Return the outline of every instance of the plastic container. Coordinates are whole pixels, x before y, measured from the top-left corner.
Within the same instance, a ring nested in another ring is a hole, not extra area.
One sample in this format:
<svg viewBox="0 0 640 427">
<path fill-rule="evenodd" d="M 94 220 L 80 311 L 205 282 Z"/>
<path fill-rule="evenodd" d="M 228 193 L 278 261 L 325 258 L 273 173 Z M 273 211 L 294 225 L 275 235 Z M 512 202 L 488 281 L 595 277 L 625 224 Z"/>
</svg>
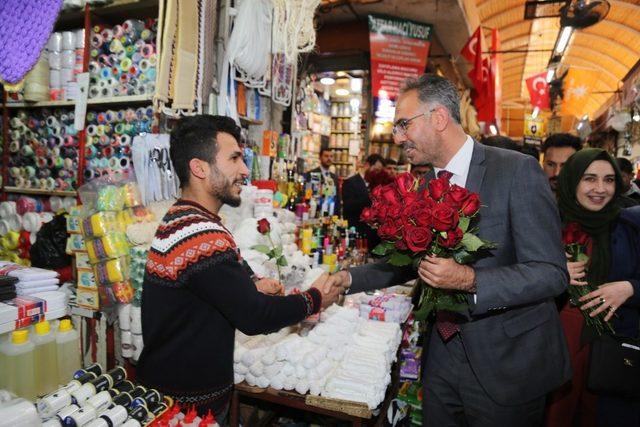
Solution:
<svg viewBox="0 0 640 427">
<path fill-rule="evenodd" d="M 79 340 L 79 335 L 78 331 L 74 330 L 70 319 L 61 319 L 56 337 L 57 363 L 57 367 L 58 383 L 65 384 L 73 379 L 73 374 L 81 369 L 81 358 Z"/>
<path fill-rule="evenodd" d="M 35 362 L 35 345 L 29 338 L 29 333 L 27 329 L 23 329 L 12 332 L 11 339 L 2 349 L 6 367 L 6 389 L 19 396 L 29 400 L 34 401 L 37 394 L 36 391 L 35 372 L 34 368 Z"/>
<path fill-rule="evenodd" d="M 51 330 L 50 324 L 47 320 L 43 320 L 35 325 L 35 333 L 33 337 L 33 341 L 35 345 L 35 365 L 36 395 L 42 395 L 47 394 L 55 390 L 58 385 L 58 371 L 56 337 L 54 331 Z"/>
</svg>

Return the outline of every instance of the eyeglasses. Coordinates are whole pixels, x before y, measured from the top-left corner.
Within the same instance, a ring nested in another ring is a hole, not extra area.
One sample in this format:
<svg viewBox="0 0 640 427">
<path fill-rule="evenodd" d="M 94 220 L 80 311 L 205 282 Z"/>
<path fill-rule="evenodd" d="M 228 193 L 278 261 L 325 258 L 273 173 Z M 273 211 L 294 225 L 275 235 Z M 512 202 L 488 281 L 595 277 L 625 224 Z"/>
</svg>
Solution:
<svg viewBox="0 0 640 427">
<path fill-rule="evenodd" d="M 424 115 L 425 116 L 431 113 L 437 109 L 434 108 L 425 113 L 421 113 L 408 119 L 401 119 L 397 121 L 394 125 L 392 129 L 392 134 L 395 136 L 406 136 L 407 131 L 410 124 L 413 120 Z"/>
</svg>

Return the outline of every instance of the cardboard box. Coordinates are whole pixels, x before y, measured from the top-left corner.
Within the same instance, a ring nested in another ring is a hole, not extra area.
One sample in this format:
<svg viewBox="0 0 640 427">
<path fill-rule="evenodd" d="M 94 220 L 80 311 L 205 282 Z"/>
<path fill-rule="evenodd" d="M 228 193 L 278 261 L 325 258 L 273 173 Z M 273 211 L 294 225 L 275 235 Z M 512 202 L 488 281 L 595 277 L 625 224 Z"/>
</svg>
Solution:
<svg viewBox="0 0 640 427">
<path fill-rule="evenodd" d="M 97 288 L 87 288 L 78 286 L 77 291 L 77 305 L 80 307 L 89 309 L 94 310 L 99 310 L 99 293 Z"/>
<path fill-rule="evenodd" d="M 89 269 L 83 268 L 77 268 L 77 286 L 80 287 L 93 289 L 97 289 L 97 285 L 93 271 L 90 267 Z"/>
<path fill-rule="evenodd" d="M 89 261 L 88 253 L 86 252 L 75 252 L 76 264 L 76 268 L 79 269 L 92 269 L 91 265 Z"/>
</svg>

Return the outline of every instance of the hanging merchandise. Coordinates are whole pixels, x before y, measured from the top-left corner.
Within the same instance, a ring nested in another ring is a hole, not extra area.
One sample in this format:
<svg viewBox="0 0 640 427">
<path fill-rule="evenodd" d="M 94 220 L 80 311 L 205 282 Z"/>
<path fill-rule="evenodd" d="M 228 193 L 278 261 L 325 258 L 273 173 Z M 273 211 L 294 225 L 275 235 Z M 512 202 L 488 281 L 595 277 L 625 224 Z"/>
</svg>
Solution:
<svg viewBox="0 0 640 427">
<path fill-rule="evenodd" d="M 177 199 L 179 192 L 179 181 L 172 164 L 169 153 L 169 135 L 163 134 L 146 134 L 136 136 L 133 141 L 133 149 L 132 157 L 137 179 L 141 193 L 142 201 L 145 205 L 151 202 L 164 200 Z"/>
<path fill-rule="evenodd" d="M 157 20 L 151 19 L 145 22 L 135 19 L 129 19 L 122 24 L 110 28 L 98 25 L 93 28 L 90 40 L 91 45 L 89 69 L 90 77 L 89 98 L 100 98 L 131 95 L 151 95 L 155 92 L 156 70 L 157 65 L 156 44 Z"/>
<path fill-rule="evenodd" d="M 50 191 L 57 190 L 73 190 L 76 185 L 76 172 L 78 168 L 78 156 L 77 150 L 78 144 L 77 131 L 74 126 L 74 111 L 58 109 L 54 110 L 42 109 L 40 110 L 19 110 L 15 117 L 10 119 L 10 133 L 9 150 L 11 154 L 9 161 L 9 176 L 8 185 L 20 188 L 30 188 Z"/>
<path fill-rule="evenodd" d="M 54 25 L 62 6 L 62 0 L 45 0 L 38 2 L 34 2 L 19 0 L 3 0 L 0 7 L 0 14 L 4 18 L 0 32 L 0 81 L 5 82 L 5 89 L 9 89 L 7 84 L 14 85 L 19 84 L 26 74 L 36 63 Z"/>
<path fill-rule="evenodd" d="M 85 150 L 86 167 L 84 173 L 85 181 L 89 181 L 102 176 L 108 175 L 117 180 L 130 175 L 133 168 L 131 160 L 131 146 L 132 138 L 136 135 L 150 132 L 157 125 L 152 107 L 141 107 L 136 110 L 132 109 L 113 111 L 109 110 L 105 112 L 87 112 L 87 140 Z"/>
<path fill-rule="evenodd" d="M 182 2 L 178 8 L 178 0 L 164 0 L 161 5 L 161 10 L 165 10 L 159 23 L 158 42 L 160 55 L 158 67 L 157 88 L 154 97 L 154 104 L 158 110 L 169 116 L 175 117 L 202 112 L 202 105 L 210 90 L 210 86 L 205 86 L 205 82 L 212 82 L 213 76 L 203 77 L 204 67 L 212 68 L 212 59 L 206 60 L 206 47 L 211 45 L 210 40 L 215 20 L 216 0 L 190 0 Z M 212 19 L 208 22 L 203 18 L 209 15 Z"/>
<path fill-rule="evenodd" d="M 311 52 L 315 46 L 316 34 L 313 21 L 315 15 L 315 11 L 320 3 L 320 0 L 272 0 L 273 6 L 273 36 L 274 52 L 284 53 L 286 60 L 289 64 L 295 64 L 300 53 Z"/>
</svg>

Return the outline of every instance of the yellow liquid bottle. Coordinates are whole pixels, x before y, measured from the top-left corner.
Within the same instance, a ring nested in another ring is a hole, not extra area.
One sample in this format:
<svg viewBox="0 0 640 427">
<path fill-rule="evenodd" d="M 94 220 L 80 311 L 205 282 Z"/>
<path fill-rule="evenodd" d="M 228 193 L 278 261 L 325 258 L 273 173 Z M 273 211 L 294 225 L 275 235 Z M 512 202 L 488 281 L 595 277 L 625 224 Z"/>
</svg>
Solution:
<svg viewBox="0 0 640 427">
<path fill-rule="evenodd" d="M 26 328 L 12 332 L 11 340 L 4 346 L 2 350 L 6 364 L 6 369 L 7 389 L 20 397 L 33 401 L 36 397 L 35 369 L 34 350 L 35 346 L 29 338 L 29 332 Z"/>
<path fill-rule="evenodd" d="M 48 321 L 44 320 L 35 324 L 35 333 L 33 339 L 35 346 L 35 367 L 36 391 L 38 395 L 44 395 L 54 391 L 58 385 L 58 368 L 57 357 L 56 338 L 54 333 L 51 329 Z"/>
<path fill-rule="evenodd" d="M 79 336 L 78 331 L 73 329 L 72 322 L 68 319 L 63 319 L 60 322 L 56 338 L 57 356 L 58 367 L 57 365 L 58 381 L 61 384 L 65 384 L 73 379 L 73 374 L 81 368 L 81 352 L 79 342 Z"/>
</svg>

